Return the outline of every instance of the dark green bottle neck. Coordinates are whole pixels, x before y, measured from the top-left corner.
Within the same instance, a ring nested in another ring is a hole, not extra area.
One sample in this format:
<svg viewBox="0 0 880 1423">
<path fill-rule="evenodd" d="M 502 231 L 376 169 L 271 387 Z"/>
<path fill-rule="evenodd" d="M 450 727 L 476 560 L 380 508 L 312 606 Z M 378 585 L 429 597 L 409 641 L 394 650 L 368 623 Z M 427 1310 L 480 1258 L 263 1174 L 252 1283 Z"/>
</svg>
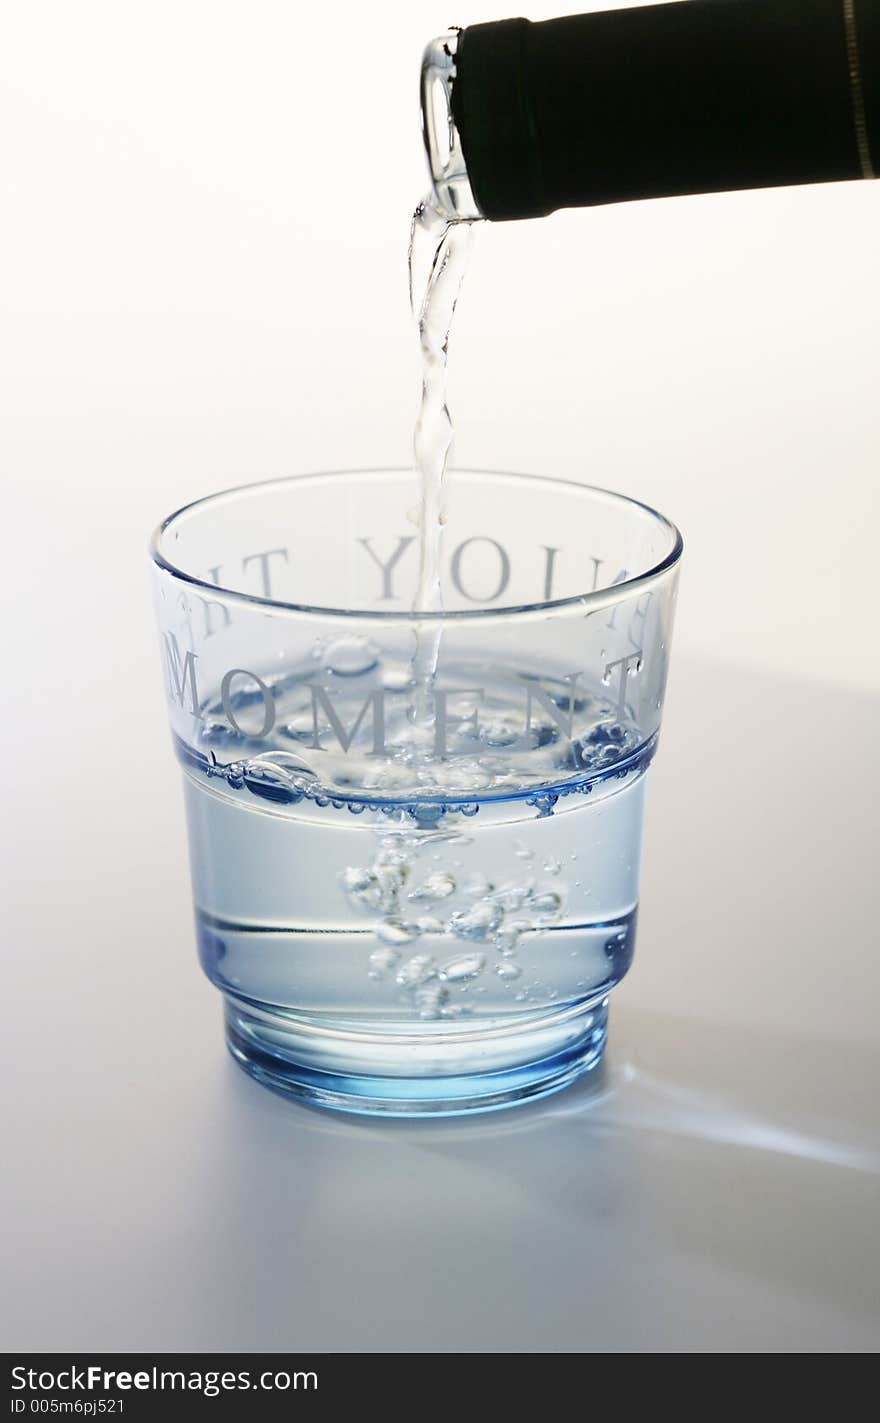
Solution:
<svg viewBox="0 0 880 1423">
<path fill-rule="evenodd" d="M 556 209 L 677 195 L 868 178 L 880 169 L 880 0 L 681 0 L 675 3 L 593 13 L 537 23 L 516 19 L 468 27 L 459 36 L 452 104 L 471 187 L 482 215 L 497 220 L 543 215 Z"/>
</svg>

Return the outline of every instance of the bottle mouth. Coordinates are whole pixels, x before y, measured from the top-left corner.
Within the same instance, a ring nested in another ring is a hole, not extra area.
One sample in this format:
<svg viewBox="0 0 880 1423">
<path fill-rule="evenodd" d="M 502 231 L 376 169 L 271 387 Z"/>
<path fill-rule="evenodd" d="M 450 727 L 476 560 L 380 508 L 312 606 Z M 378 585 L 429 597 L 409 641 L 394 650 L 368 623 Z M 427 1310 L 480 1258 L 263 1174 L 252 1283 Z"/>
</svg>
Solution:
<svg viewBox="0 0 880 1423">
<path fill-rule="evenodd" d="M 430 41 L 424 52 L 421 71 L 421 106 L 422 128 L 432 187 L 432 202 L 439 213 L 450 221 L 473 221 L 482 217 L 471 188 L 459 133 L 453 117 L 452 90 L 456 75 L 456 58 L 460 31 L 452 30 Z"/>
</svg>

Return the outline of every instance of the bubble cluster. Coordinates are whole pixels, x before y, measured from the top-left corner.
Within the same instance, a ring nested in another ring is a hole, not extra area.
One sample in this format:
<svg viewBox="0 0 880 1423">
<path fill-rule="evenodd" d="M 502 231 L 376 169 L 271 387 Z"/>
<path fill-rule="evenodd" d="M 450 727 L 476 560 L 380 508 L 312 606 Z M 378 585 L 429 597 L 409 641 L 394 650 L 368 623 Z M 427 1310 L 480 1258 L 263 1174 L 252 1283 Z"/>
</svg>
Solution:
<svg viewBox="0 0 880 1423">
<path fill-rule="evenodd" d="M 470 1011 L 468 1004 L 451 998 L 486 991 L 478 982 L 490 973 L 506 988 L 522 978 L 522 966 L 515 960 L 524 940 L 558 922 L 564 908 L 564 887 L 559 879 L 560 863 L 546 860 L 543 873 L 553 877 L 553 886 L 535 880 L 531 851 L 520 845 L 512 875 L 496 885 L 483 873 L 460 877 L 455 855 L 471 838 L 456 832 L 415 831 L 384 833 L 377 828 L 375 857 L 368 865 L 345 867 L 339 883 L 351 902 L 369 915 L 377 946 L 368 957 L 368 977 L 394 986 L 423 1021 L 455 1017 Z M 430 854 L 431 868 L 419 871 L 416 862 Z M 528 998 L 528 991 L 517 994 L 517 1002 Z M 461 951 L 449 953 L 458 942 Z"/>
<path fill-rule="evenodd" d="M 409 865 L 399 852 L 381 850 L 371 866 L 348 866 L 340 876 L 341 886 L 356 904 L 370 911 L 383 914 L 384 918 L 376 933 L 381 927 L 389 942 L 397 942 L 396 935 L 405 929 L 410 937 L 417 937 L 418 927 L 405 925 L 397 915 L 401 894 L 409 874 Z"/>
<path fill-rule="evenodd" d="M 635 750 L 638 744 L 638 738 L 635 729 L 616 720 L 606 719 L 599 723 L 572 745 L 578 767 L 590 771 L 606 770 Z"/>
<path fill-rule="evenodd" d="M 301 659 L 285 670 L 255 667 L 251 677 L 238 678 L 224 699 L 215 695 L 205 703 L 199 741 L 209 753 L 202 768 L 211 776 L 223 774 L 232 788 L 265 795 L 263 780 L 231 779 L 222 760 L 259 749 L 261 757 L 296 743 L 303 751 L 320 752 L 321 786 L 290 787 L 287 797 L 271 788 L 268 798 L 293 805 L 306 798 L 316 804 L 341 792 L 340 805 L 356 814 L 376 808 L 376 802 L 393 796 L 402 802 L 436 792 L 435 820 L 448 812 L 477 813 L 482 797 L 513 791 L 539 798 L 526 800 L 542 814 L 552 813 L 558 795 L 589 790 L 593 779 L 613 774 L 620 760 L 631 770 L 646 742 L 627 714 L 621 715 L 598 683 L 591 694 L 573 696 L 570 687 L 551 675 L 537 679 L 538 690 L 560 711 L 559 719 L 542 714 L 520 672 L 505 672 L 474 659 L 445 667 L 436 688 L 455 692 L 446 752 L 436 753 L 437 719 L 431 695 L 419 711 L 414 665 L 399 648 L 383 649 L 369 636 L 343 633 L 316 639 Z M 248 731 L 266 716 L 270 731 Z M 414 803 L 406 809 L 418 821 L 421 809 Z"/>
<path fill-rule="evenodd" d="M 488 898 L 484 898 L 466 909 L 456 911 L 451 917 L 449 926 L 453 934 L 460 939 L 471 941 L 483 941 L 492 937 L 500 924 L 503 912 L 500 906 L 494 903 Z"/>
</svg>

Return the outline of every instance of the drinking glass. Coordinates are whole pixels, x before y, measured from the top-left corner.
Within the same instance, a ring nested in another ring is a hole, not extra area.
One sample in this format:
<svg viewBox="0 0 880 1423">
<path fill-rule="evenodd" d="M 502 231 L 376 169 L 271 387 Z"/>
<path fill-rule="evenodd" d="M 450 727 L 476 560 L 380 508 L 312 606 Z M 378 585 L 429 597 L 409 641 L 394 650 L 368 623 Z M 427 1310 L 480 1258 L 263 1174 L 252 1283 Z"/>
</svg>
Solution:
<svg viewBox="0 0 880 1423">
<path fill-rule="evenodd" d="M 198 949 L 203 970 L 223 995 L 228 1046 L 239 1065 L 264 1084 L 317 1105 L 367 1113 L 440 1115 L 493 1109 L 558 1090 L 598 1063 L 606 1040 L 609 994 L 629 968 L 634 951 L 645 788 L 660 726 L 682 542 L 676 527 L 652 509 L 614 493 L 557 478 L 457 469 L 448 476 L 440 566 L 443 611 L 412 611 L 419 570 L 418 483 L 408 469 L 312 474 L 233 489 L 190 504 L 163 522 L 152 544 L 154 585 L 173 742 L 184 780 Z"/>
</svg>

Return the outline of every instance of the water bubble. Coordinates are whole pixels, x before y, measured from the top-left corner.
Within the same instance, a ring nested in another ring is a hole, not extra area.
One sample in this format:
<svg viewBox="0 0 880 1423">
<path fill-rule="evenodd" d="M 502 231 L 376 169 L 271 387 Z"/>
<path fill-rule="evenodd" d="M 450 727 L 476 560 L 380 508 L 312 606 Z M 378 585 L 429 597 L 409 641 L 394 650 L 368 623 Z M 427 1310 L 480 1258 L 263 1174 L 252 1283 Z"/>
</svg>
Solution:
<svg viewBox="0 0 880 1423">
<path fill-rule="evenodd" d="M 485 959 L 484 955 L 476 953 L 461 955 L 452 959 L 441 967 L 440 976 L 445 982 L 463 983 L 479 976 L 485 967 Z"/>
<path fill-rule="evenodd" d="M 550 891 L 531 896 L 527 902 L 527 908 L 533 913 L 543 917 L 554 917 L 559 914 L 562 907 L 562 896 L 554 891 Z"/>
<path fill-rule="evenodd" d="M 374 976 L 378 977 L 382 974 L 391 970 L 399 960 L 400 954 L 393 948 L 389 946 L 374 950 L 369 957 L 369 963 L 375 971 Z"/>
<path fill-rule="evenodd" d="M 467 909 L 458 911 L 451 916 L 450 927 L 455 935 L 463 940 L 483 941 L 493 934 L 501 922 L 502 912 L 499 906 L 487 901 L 482 901 Z"/>
<path fill-rule="evenodd" d="M 498 977 L 505 981 L 511 981 L 521 976 L 522 969 L 516 964 L 507 961 L 503 961 L 495 964 L 495 972 Z"/>
<path fill-rule="evenodd" d="M 562 866 L 559 860 L 553 857 L 549 857 L 543 864 L 543 872 L 551 876 L 557 876 L 561 871 Z"/>
<path fill-rule="evenodd" d="M 269 798 L 274 798 L 271 794 L 272 789 L 298 792 L 301 800 L 304 788 L 317 780 L 317 775 L 301 758 L 288 751 L 279 750 L 260 754 L 249 759 L 244 768 L 251 788 L 258 794 L 269 792 Z M 320 805 L 322 800 L 317 799 L 316 803 Z"/>
<path fill-rule="evenodd" d="M 375 936 L 390 946 L 403 946 L 418 938 L 420 932 L 418 925 L 395 918 L 388 918 L 379 923 L 375 928 Z"/>
<path fill-rule="evenodd" d="M 430 955 L 418 954 L 407 960 L 397 972 L 396 981 L 399 986 L 409 988 L 418 987 L 432 979 L 436 973 L 436 964 Z"/>
<path fill-rule="evenodd" d="M 340 676 L 354 676 L 361 675 L 375 667 L 381 651 L 372 640 L 359 636 L 345 636 L 335 640 L 323 650 L 322 661 L 329 671 Z"/>
<path fill-rule="evenodd" d="M 415 902 L 429 902 L 447 898 L 455 892 L 456 882 L 453 876 L 445 871 L 437 871 L 431 873 L 418 885 L 409 892 L 408 899 Z"/>
</svg>

